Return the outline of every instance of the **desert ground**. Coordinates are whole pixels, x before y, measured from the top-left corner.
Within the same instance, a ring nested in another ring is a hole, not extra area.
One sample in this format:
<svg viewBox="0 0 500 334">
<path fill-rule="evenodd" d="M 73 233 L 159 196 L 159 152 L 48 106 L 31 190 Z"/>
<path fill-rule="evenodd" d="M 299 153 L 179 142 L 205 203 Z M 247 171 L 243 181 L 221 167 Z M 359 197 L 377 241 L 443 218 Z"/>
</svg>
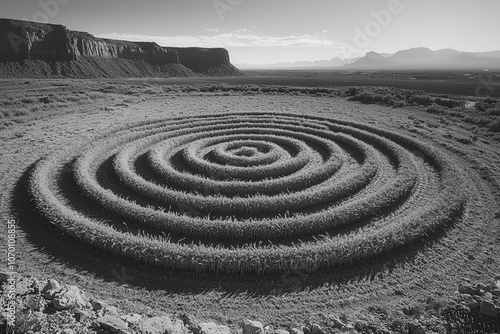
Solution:
<svg viewBox="0 0 500 334">
<path fill-rule="evenodd" d="M 256 320 L 275 329 L 302 328 L 314 334 L 315 325 L 324 332 L 406 333 L 420 328 L 428 333 L 466 333 L 464 325 L 478 333 L 498 331 L 499 320 L 477 312 L 465 320 L 433 309 L 432 301 L 443 301 L 442 309 L 460 304 L 459 286 L 493 286 L 494 293 L 500 289 L 500 105 L 498 99 L 461 95 L 431 96 L 423 92 L 373 87 L 318 88 L 252 84 L 200 82 L 172 85 L 140 80 L 50 80 L 22 79 L 0 81 L 1 192 L 0 233 L 6 241 L 8 220 L 16 220 L 16 271 L 44 282 L 51 279 L 81 288 L 89 296 L 106 302 L 123 312 L 152 316 L 169 315 L 180 319 L 183 314 L 224 325 L 236 333 L 244 319 Z M 87 322 L 53 320 L 51 313 L 36 322 L 43 310 L 27 312 L 28 302 L 18 305 L 18 322 L 48 334 L 51 320 L 78 333 L 94 332 Z M 284 189 L 270 171 L 295 179 Z M 258 178 L 244 168 L 261 168 L 264 174 Z M 210 192 L 211 186 L 222 187 L 227 194 Z M 246 182 L 251 184 L 242 194 L 238 189 Z M 499 308 L 498 295 L 492 294 L 492 302 Z M 336 326 L 333 319 L 341 319 L 346 326 Z"/>
<path fill-rule="evenodd" d="M 387 86 L 410 90 L 421 90 L 429 94 L 443 94 L 487 97 L 485 96 L 500 97 L 500 72 L 496 70 L 485 71 L 481 70 L 463 71 L 465 70 L 449 71 L 432 70 L 428 71 L 421 70 L 405 71 L 362 71 L 306 69 L 271 70 L 243 70 L 244 76 L 238 76 L 222 78 L 210 77 L 160 78 L 156 79 L 146 78 L 124 79 L 130 83 L 143 83 L 169 85 L 210 84 L 226 83 L 235 85 L 256 84 L 310 87 L 338 87 L 361 86 L 373 87 L 380 86 Z"/>
</svg>

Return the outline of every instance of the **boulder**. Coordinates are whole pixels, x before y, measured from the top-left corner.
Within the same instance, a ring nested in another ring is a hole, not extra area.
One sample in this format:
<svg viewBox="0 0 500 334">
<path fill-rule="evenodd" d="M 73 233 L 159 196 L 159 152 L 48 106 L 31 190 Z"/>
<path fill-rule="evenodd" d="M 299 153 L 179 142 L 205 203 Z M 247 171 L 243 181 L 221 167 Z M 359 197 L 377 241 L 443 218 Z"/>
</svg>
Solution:
<svg viewBox="0 0 500 334">
<path fill-rule="evenodd" d="M 184 322 L 185 326 L 189 328 L 194 334 L 198 334 L 199 330 L 199 322 L 196 318 L 196 317 L 190 314 L 185 314 L 187 313 L 180 315 L 180 319 Z"/>
<path fill-rule="evenodd" d="M 57 310 L 62 310 L 78 308 L 82 309 L 88 307 L 88 302 L 83 291 L 80 290 L 77 286 L 69 285 L 65 285 L 60 291 L 55 294 L 55 297 L 52 302 L 53 307 Z"/>
<path fill-rule="evenodd" d="M 104 310 L 104 309 L 107 305 L 106 303 L 100 300 L 96 300 L 92 299 L 90 302 L 94 311 L 98 312 Z"/>
<path fill-rule="evenodd" d="M 275 334 L 290 334 L 289 331 L 282 329 L 275 329 L 270 333 Z"/>
<path fill-rule="evenodd" d="M 189 330 L 185 327 L 183 322 L 179 319 L 173 321 L 170 317 L 166 316 L 159 317 L 146 318 L 142 320 L 139 326 L 140 330 L 145 334 L 166 334 L 164 333 L 173 334 L 188 334 Z"/>
<path fill-rule="evenodd" d="M 114 316 L 111 316 L 107 315 L 109 316 L 104 316 L 97 319 L 97 322 L 101 328 L 106 329 L 112 333 L 115 334 L 124 334 L 129 333 L 128 328 L 128 326 L 126 322 Z"/>
<path fill-rule="evenodd" d="M 73 310 L 73 313 L 76 321 L 79 322 L 83 322 L 91 317 L 91 316 L 90 312 L 84 309 L 77 308 Z"/>
<path fill-rule="evenodd" d="M 109 305 L 105 305 L 104 309 L 102 310 L 102 314 L 105 315 L 119 316 L 118 315 L 119 313 L 118 309 L 114 306 Z"/>
<path fill-rule="evenodd" d="M 264 332 L 264 328 L 262 323 L 258 321 L 254 321 L 246 319 L 243 322 L 242 328 L 243 330 L 243 334 L 263 334 Z"/>
<path fill-rule="evenodd" d="M 461 304 L 467 306 L 469 309 L 474 310 L 478 308 L 479 308 L 479 303 L 475 298 L 470 295 L 467 295 L 465 299 L 464 297 L 461 301 Z"/>
<path fill-rule="evenodd" d="M 419 317 L 425 314 L 425 308 L 419 305 L 411 308 L 411 315 L 414 317 Z"/>
<path fill-rule="evenodd" d="M 362 320 L 357 320 L 354 325 L 355 329 L 361 332 L 365 331 L 368 327 L 368 323 Z"/>
<path fill-rule="evenodd" d="M 458 291 L 461 293 L 466 294 L 473 295 L 475 290 L 473 287 L 466 285 L 461 284 L 460 286 L 459 284 Z"/>
<path fill-rule="evenodd" d="M 495 306 L 495 304 L 490 301 L 485 300 L 480 303 L 480 313 L 490 317 L 493 318 L 497 317 L 499 313 L 499 309 Z"/>
<path fill-rule="evenodd" d="M 289 331 L 290 334 L 304 334 L 304 333 L 301 329 L 295 328 L 291 328 Z"/>
<path fill-rule="evenodd" d="M 312 324 L 310 329 L 311 333 L 312 334 L 325 334 L 324 329 L 323 331 L 322 327 L 317 324 Z"/>
<path fill-rule="evenodd" d="M 124 315 L 120 318 L 128 323 L 128 324 L 133 325 L 139 324 L 143 317 L 143 315 L 141 315 L 133 313 L 128 313 L 130 314 Z"/>
<path fill-rule="evenodd" d="M 424 329 L 421 325 L 413 323 L 409 323 L 407 326 L 410 334 L 425 334 L 425 330 Z"/>
<path fill-rule="evenodd" d="M 199 323 L 197 326 L 197 333 L 199 334 L 230 334 L 231 332 L 229 327 L 223 325 L 219 325 L 213 322 L 202 322 L 204 323 Z M 196 333 L 194 330 L 193 333 Z"/>
<path fill-rule="evenodd" d="M 59 282 L 54 279 L 49 279 L 44 287 L 42 291 L 43 297 L 50 300 L 54 299 L 56 293 L 60 291 L 61 289 Z"/>
</svg>

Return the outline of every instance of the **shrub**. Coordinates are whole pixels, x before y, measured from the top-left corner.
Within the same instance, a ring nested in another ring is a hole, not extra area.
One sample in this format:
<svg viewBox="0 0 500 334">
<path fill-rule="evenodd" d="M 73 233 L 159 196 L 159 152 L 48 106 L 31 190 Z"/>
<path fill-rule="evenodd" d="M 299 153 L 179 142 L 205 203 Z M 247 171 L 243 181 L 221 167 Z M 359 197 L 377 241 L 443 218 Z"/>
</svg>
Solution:
<svg viewBox="0 0 500 334">
<path fill-rule="evenodd" d="M 462 100 L 455 99 L 451 99 L 435 98 L 434 101 L 437 105 L 443 106 L 448 108 L 452 108 L 462 106 L 464 105 L 464 101 Z"/>
<path fill-rule="evenodd" d="M 349 87 L 346 92 L 346 95 L 349 96 L 353 96 L 357 95 L 358 91 L 358 87 Z"/>
<path fill-rule="evenodd" d="M 395 101 L 393 105 L 396 108 L 403 108 L 408 106 L 408 104 L 404 101 Z"/>
<path fill-rule="evenodd" d="M 413 104 L 425 106 L 429 106 L 433 101 L 432 97 L 431 97 L 427 95 L 415 95 L 411 97 L 410 96 L 409 102 Z"/>
<path fill-rule="evenodd" d="M 496 106 L 496 107 L 488 109 L 487 112 L 489 115 L 496 116 L 500 116 L 500 106 Z"/>
<path fill-rule="evenodd" d="M 489 130 L 493 132 L 500 132 L 500 118 L 496 118 L 495 120 L 488 125 Z"/>
<path fill-rule="evenodd" d="M 476 102 L 475 106 L 476 110 L 484 112 L 489 107 L 489 103 L 487 103 L 484 101 L 479 101 L 477 102 Z"/>
<path fill-rule="evenodd" d="M 437 114 L 444 114 L 449 109 L 446 109 L 434 103 L 432 105 L 428 106 L 425 110 L 430 113 Z"/>
</svg>

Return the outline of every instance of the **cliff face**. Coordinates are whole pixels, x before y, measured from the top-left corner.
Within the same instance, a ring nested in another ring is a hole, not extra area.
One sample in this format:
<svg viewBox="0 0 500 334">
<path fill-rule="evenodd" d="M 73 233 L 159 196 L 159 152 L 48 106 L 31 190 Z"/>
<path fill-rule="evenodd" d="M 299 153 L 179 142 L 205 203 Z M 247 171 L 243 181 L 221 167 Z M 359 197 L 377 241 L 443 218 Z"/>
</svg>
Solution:
<svg viewBox="0 0 500 334">
<path fill-rule="evenodd" d="M 162 47 L 152 42 L 132 42 L 97 38 L 89 33 L 72 31 L 61 25 L 44 24 L 17 20 L 0 19 L 0 76 L 14 76 L 11 69 L 15 68 L 20 69 L 18 65 L 8 63 L 24 61 L 26 66 L 31 67 L 31 71 L 21 72 L 34 72 L 35 76 L 40 76 L 37 69 L 46 66 L 33 61 L 42 61 L 51 63 L 49 68 L 67 68 L 66 75 L 71 76 L 81 72 L 81 66 L 88 67 L 90 63 L 98 67 L 92 72 L 97 76 L 111 77 L 116 76 L 185 76 L 202 74 L 224 76 L 242 74 L 229 61 L 229 56 L 227 50 L 220 48 L 184 48 Z M 60 71 L 45 72 L 46 76 L 54 75 L 61 76 Z M 65 64 L 57 64 L 65 61 L 71 63 Z M 123 70 L 115 71 L 116 67 Z M 143 74 L 140 69 L 146 70 Z"/>
<path fill-rule="evenodd" d="M 37 59 L 46 61 L 67 60 L 74 60 L 71 47 L 66 28 L 61 25 L 39 24 L 41 23 L 12 20 L 8 20 L 0 19 L 0 61 L 16 61 L 28 59 Z"/>
<path fill-rule="evenodd" d="M 97 38 L 90 34 L 81 32 L 68 31 L 69 40 L 71 41 L 71 48 L 78 58 L 80 56 L 88 57 L 107 58 L 138 59 L 146 60 L 155 63 L 160 64 L 175 63 L 179 64 L 178 54 L 174 51 L 166 50 L 155 43 L 151 42 L 130 42 Z"/>
<path fill-rule="evenodd" d="M 206 48 L 163 48 L 169 50 L 175 50 L 179 55 L 180 62 L 185 66 L 195 72 L 203 73 L 213 67 L 217 67 L 222 65 L 226 65 L 230 64 L 229 59 L 229 55 L 227 50 L 222 48 L 214 48 L 210 49 Z"/>
</svg>

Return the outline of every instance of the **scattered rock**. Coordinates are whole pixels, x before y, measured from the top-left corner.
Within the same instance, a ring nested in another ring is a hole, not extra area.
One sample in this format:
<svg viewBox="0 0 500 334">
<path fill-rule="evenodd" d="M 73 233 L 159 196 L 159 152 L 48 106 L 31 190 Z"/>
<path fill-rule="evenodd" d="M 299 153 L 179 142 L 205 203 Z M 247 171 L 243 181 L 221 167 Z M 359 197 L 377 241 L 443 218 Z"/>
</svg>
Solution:
<svg viewBox="0 0 500 334">
<path fill-rule="evenodd" d="M 91 304 L 94 311 L 98 312 L 99 311 L 104 310 L 104 309 L 107 305 L 106 303 L 100 300 L 91 300 Z"/>
<path fill-rule="evenodd" d="M 76 334 L 76 333 L 73 329 L 65 328 L 67 329 L 62 329 L 62 330 L 57 333 L 59 334 Z"/>
<path fill-rule="evenodd" d="M 119 314 L 119 313 L 118 309 L 114 306 L 109 305 L 105 305 L 104 310 L 103 308 L 102 313 L 103 315 L 107 315 L 118 316 Z"/>
<path fill-rule="evenodd" d="M 483 296 L 482 297 L 483 299 L 488 300 L 492 300 L 493 296 L 494 295 L 490 292 L 485 292 Z"/>
<path fill-rule="evenodd" d="M 390 313 L 389 309 L 385 306 L 383 305 L 375 305 L 377 306 L 372 306 L 368 307 L 368 311 L 380 314 L 389 315 Z"/>
<path fill-rule="evenodd" d="M 497 317 L 499 313 L 499 309 L 490 301 L 485 300 L 481 302 L 480 307 L 480 313 L 490 317 L 493 318 Z"/>
<path fill-rule="evenodd" d="M 166 333 L 171 334 L 185 334 L 189 333 L 188 329 L 180 319 L 173 321 L 170 317 L 166 316 L 156 317 L 143 319 L 139 327 L 144 334 L 162 334 Z"/>
<path fill-rule="evenodd" d="M 311 327 L 311 334 L 325 334 L 324 329 L 323 331 L 322 327 L 317 324 L 312 324 Z"/>
<path fill-rule="evenodd" d="M 368 324 L 364 321 L 360 320 L 357 320 L 354 325 L 355 329 L 359 331 L 363 331 L 368 328 Z"/>
<path fill-rule="evenodd" d="M 262 323 L 258 321 L 254 321 L 246 319 L 245 319 L 243 323 L 242 330 L 243 328 L 243 334 L 263 334 L 264 332 L 263 324 Z"/>
<path fill-rule="evenodd" d="M 480 289 L 476 289 L 474 292 L 474 295 L 479 296 L 483 296 L 486 292 L 484 290 Z"/>
<path fill-rule="evenodd" d="M 40 293 L 40 292 L 42 289 L 41 284 L 38 279 L 34 278 L 32 280 L 31 288 L 34 294 L 35 293 Z"/>
<path fill-rule="evenodd" d="M 473 295 L 474 293 L 474 289 L 473 287 L 461 284 L 458 289 L 459 292 L 465 294 Z"/>
<path fill-rule="evenodd" d="M 138 314 L 132 313 L 131 313 L 121 317 L 121 319 L 125 321 L 129 324 L 134 325 L 140 323 L 140 322 L 143 317 L 143 316 Z"/>
<path fill-rule="evenodd" d="M 434 309 L 439 311 L 445 308 L 449 304 L 445 301 L 437 301 L 436 306 L 435 304 Z"/>
<path fill-rule="evenodd" d="M 410 309 L 411 316 L 415 317 L 419 317 L 425 314 L 425 311 L 423 307 L 421 306 L 415 306 Z"/>
<path fill-rule="evenodd" d="M 276 329 L 271 332 L 273 334 L 291 334 L 286 330 L 280 329 Z"/>
<path fill-rule="evenodd" d="M 469 309 L 474 310 L 478 308 L 479 308 L 479 302 L 473 297 L 469 295 L 467 298 L 463 298 L 465 299 L 461 301 L 461 303 L 469 308 Z"/>
<path fill-rule="evenodd" d="M 65 285 L 60 291 L 56 293 L 55 297 L 52 303 L 53 307 L 57 310 L 62 310 L 78 308 L 84 308 L 88 305 L 88 301 L 86 300 L 85 293 L 76 286 L 72 285 Z"/>
<path fill-rule="evenodd" d="M 403 330 L 405 327 L 405 326 L 404 322 L 400 319 L 396 319 L 392 321 L 391 328 L 396 332 L 403 332 Z"/>
<path fill-rule="evenodd" d="M 90 316 L 90 315 L 87 311 L 77 308 L 78 309 L 74 309 L 73 312 L 75 319 L 78 322 L 83 322 L 91 317 Z"/>
<path fill-rule="evenodd" d="M 301 330 L 297 328 L 291 328 L 289 331 L 290 334 L 303 334 L 305 333 Z"/>
<path fill-rule="evenodd" d="M 43 297 L 50 300 L 54 299 L 56 293 L 60 291 L 61 289 L 59 282 L 54 279 L 49 279 L 46 284 L 42 291 L 43 295 Z"/>
<path fill-rule="evenodd" d="M 427 308 L 428 310 L 431 309 L 435 310 L 439 312 L 447 306 L 447 302 L 442 300 L 440 301 L 435 299 L 431 297 L 430 296 L 427 300 Z"/>
<path fill-rule="evenodd" d="M 199 323 L 197 326 L 198 330 L 198 334 L 230 334 L 231 332 L 229 327 L 222 325 L 217 325 L 216 323 L 212 322 L 202 322 L 204 323 Z M 193 333 L 195 333 L 194 330 Z"/>
<path fill-rule="evenodd" d="M 332 327 L 339 329 L 343 328 L 345 325 L 343 321 L 337 316 L 331 316 L 330 318 L 332 322 Z"/>
<path fill-rule="evenodd" d="M 199 323 L 195 316 L 188 314 L 185 313 L 180 316 L 180 318 L 184 323 L 184 325 L 190 329 L 194 334 L 199 334 Z"/>
<path fill-rule="evenodd" d="M 19 296 L 23 296 L 34 293 L 33 286 L 33 282 L 31 278 L 29 277 L 21 277 L 16 280 L 16 294 Z"/>
<path fill-rule="evenodd" d="M 97 323 L 98 323 L 100 327 L 108 330 L 112 333 L 123 334 L 128 333 L 128 326 L 126 322 L 114 316 L 111 316 L 107 315 L 109 316 L 104 316 L 97 319 Z"/>
<path fill-rule="evenodd" d="M 425 330 L 424 329 L 421 325 L 412 323 L 408 323 L 408 325 L 407 326 L 410 334 L 425 334 Z"/>
</svg>

